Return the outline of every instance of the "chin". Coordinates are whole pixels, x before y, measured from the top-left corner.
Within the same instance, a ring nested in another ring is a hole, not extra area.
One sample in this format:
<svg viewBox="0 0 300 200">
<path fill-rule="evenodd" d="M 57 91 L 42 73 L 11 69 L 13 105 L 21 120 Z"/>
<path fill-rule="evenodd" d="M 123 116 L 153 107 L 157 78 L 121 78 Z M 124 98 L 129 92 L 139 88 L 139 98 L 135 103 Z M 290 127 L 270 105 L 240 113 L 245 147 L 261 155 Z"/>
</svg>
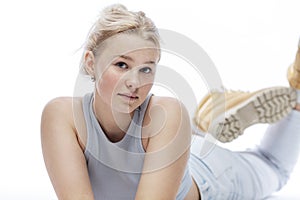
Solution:
<svg viewBox="0 0 300 200">
<path fill-rule="evenodd" d="M 114 110 L 117 112 L 127 114 L 134 112 L 141 104 L 142 103 L 137 104 L 137 103 L 133 104 L 130 105 L 130 104 L 125 105 L 127 104 L 124 105 L 120 104 L 119 105 L 114 107 Z"/>
</svg>

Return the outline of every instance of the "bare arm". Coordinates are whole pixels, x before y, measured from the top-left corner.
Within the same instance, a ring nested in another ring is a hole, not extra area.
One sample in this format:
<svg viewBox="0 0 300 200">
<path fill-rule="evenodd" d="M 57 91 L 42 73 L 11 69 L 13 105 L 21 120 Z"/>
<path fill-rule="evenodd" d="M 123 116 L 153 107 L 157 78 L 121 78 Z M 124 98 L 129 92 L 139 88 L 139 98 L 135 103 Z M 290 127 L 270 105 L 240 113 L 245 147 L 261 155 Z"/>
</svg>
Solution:
<svg viewBox="0 0 300 200">
<path fill-rule="evenodd" d="M 136 196 L 136 200 L 150 200 L 154 199 L 158 200 L 163 199 L 175 199 L 182 179 L 188 158 L 191 135 L 191 131 L 189 117 L 185 107 L 176 100 L 167 98 L 169 99 L 159 100 L 153 104 L 157 105 L 150 111 L 151 119 L 150 127 L 148 127 L 148 131 L 156 134 L 149 139 L 149 141 L 146 152 L 147 152 L 145 157 L 143 173 L 141 177 Z"/>
<path fill-rule="evenodd" d="M 41 138 L 43 154 L 47 170 L 56 193 L 59 199 L 64 200 L 94 200 L 93 196 L 87 170 L 84 154 L 78 142 L 74 125 L 72 110 L 72 98 L 59 98 L 61 99 L 56 99 L 47 104 L 43 112 L 41 122 Z"/>
</svg>

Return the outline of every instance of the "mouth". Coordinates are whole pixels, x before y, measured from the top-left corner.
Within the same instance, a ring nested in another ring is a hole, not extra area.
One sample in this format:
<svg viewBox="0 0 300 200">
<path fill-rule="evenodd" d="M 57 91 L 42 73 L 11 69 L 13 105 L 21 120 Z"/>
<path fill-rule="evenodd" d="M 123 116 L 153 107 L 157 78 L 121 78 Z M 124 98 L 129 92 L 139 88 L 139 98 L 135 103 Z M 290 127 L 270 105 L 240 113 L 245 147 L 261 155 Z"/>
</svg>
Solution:
<svg viewBox="0 0 300 200">
<path fill-rule="evenodd" d="M 125 93 L 121 94 L 123 93 L 118 93 L 118 95 L 126 98 L 130 100 L 135 100 L 139 98 L 136 94 L 131 94 Z"/>
</svg>

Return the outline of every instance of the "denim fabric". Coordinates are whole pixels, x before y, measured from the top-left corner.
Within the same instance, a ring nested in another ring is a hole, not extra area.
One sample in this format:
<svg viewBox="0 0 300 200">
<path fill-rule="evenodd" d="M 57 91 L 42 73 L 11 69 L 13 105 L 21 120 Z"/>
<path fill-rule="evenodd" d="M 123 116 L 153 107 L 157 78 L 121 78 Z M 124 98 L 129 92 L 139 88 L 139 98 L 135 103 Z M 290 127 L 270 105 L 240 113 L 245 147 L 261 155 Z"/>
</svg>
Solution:
<svg viewBox="0 0 300 200">
<path fill-rule="evenodd" d="M 255 199 L 263 199 L 284 186 L 288 179 L 296 163 L 299 156 L 300 146 L 300 112 L 296 111 L 292 111 L 287 117 L 276 123 L 269 126 L 261 142 L 256 148 L 241 152 L 234 152 L 224 148 L 214 145 L 212 150 L 203 156 L 200 156 L 201 146 L 205 138 L 198 136 L 194 136 L 191 148 L 191 155 L 189 161 L 189 165 L 191 173 L 200 191 L 202 200 L 215 200 L 238 199 L 242 200 Z"/>
</svg>

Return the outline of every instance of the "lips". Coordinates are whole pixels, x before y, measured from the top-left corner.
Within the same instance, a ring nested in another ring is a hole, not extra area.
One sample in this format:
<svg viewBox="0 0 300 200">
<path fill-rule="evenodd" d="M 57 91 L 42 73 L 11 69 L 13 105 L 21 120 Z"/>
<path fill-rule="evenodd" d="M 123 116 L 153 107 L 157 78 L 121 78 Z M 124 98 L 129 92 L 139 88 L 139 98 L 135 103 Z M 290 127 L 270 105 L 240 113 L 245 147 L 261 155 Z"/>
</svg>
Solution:
<svg viewBox="0 0 300 200">
<path fill-rule="evenodd" d="M 138 99 L 138 96 L 136 94 L 122 93 L 118 93 L 118 95 L 132 99 Z"/>
</svg>

